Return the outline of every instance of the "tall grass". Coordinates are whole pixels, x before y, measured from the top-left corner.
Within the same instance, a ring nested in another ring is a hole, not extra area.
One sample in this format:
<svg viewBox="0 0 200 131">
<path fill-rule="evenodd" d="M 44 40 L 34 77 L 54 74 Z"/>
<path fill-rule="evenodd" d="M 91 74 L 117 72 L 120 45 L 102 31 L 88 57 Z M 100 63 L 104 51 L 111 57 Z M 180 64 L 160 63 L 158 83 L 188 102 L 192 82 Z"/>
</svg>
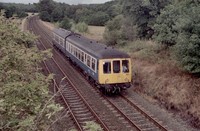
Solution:
<svg viewBox="0 0 200 131">
<path fill-rule="evenodd" d="M 145 60 L 147 60 L 153 62 L 159 62 L 170 58 L 171 60 L 170 53 L 170 49 L 165 49 L 167 48 L 163 45 L 156 43 L 152 41 L 139 40 L 135 40 L 137 41 L 129 42 L 123 46 L 120 46 L 119 49 L 130 54 L 134 58 Z"/>
</svg>

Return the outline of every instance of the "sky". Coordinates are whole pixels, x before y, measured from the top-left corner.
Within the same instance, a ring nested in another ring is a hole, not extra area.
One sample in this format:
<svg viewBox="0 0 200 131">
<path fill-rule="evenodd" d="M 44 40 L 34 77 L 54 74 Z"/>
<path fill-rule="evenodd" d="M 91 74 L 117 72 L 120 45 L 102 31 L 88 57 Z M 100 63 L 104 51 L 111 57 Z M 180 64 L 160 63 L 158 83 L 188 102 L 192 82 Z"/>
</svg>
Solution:
<svg viewBox="0 0 200 131">
<path fill-rule="evenodd" d="M 112 1 L 110 0 L 53 0 L 59 2 L 64 2 L 68 4 L 87 4 L 100 3 L 104 3 L 108 1 Z M 36 3 L 40 0 L 0 0 L 0 2 L 9 3 L 26 3 L 24 4 L 32 3 Z"/>
</svg>

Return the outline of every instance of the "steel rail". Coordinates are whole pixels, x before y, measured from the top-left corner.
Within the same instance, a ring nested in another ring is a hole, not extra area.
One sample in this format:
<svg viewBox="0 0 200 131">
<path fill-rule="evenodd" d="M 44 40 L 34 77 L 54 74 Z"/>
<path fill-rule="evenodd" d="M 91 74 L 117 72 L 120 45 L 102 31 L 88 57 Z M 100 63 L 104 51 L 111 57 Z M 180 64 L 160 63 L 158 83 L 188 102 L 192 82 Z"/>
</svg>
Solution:
<svg viewBox="0 0 200 131">
<path fill-rule="evenodd" d="M 69 77 L 62 69 L 53 57 L 52 58 L 52 59 L 57 66 L 64 76 L 72 86 L 74 89 L 79 95 L 84 102 L 87 106 L 88 108 L 91 112 L 97 119 L 97 120 L 101 125 L 104 129 L 105 130 L 109 131 L 108 127 L 106 125 L 99 117 L 87 102 L 86 100 L 78 90 L 71 80 L 70 79 Z M 40 43 L 44 46 L 45 49 L 47 49 L 46 46 L 45 47 L 41 39 L 39 39 Z M 35 24 L 37 23 L 36 21 Z"/>
</svg>

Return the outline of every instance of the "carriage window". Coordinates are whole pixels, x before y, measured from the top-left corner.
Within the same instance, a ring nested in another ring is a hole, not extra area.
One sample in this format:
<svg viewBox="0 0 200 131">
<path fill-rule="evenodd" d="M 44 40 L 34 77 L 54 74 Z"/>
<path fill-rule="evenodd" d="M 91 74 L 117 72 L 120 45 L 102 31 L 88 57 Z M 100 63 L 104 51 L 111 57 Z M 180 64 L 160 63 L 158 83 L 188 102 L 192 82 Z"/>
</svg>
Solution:
<svg viewBox="0 0 200 131">
<path fill-rule="evenodd" d="M 66 45 L 66 50 L 68 50 L 68 46 L 69 46 L 67 41 L 65 41 Z"/>
<path fill-rule="evenodd" d="M 103 70 L 104 74 L 110 74 L 111 72 L 111 62 L 104 62 L 103 65 Z"/>
<path fill-rule="evenodd" d="M 75 55 L 75 48 L 76 47 L 72 46 L 72 54 Z"/>
<path fill-rule="evenodd" d="M 90 68 L 90 62 L 91 58 L 88 54 L 87 56 L 87 64 Z"/>
<path fill-rule="evenodd" d="M 73 53 L 75 57 L 76 55 L 76 49 L 77 48 L 73 47 Z"/>
<path fill-rule="evenodd" d="M 128 73 L 129 71 L 129 61 L 127 60 L 123 60 L 122 63 L 122 69 L 124 70 L 121 70 L 125 73 Z"/>
<path fill-rule="evenodd" d="M 70 43 L 69 48 L 69 52 L 72 53 L 72 47 Z"/>
<path fill-rule="evenodd" d="M 80 61 L 81 57 L 81 52 L 82 51 L 78 50 L 78 58 Z"/>
<path fill-rule="evenodd" d="M 92 68 L 95 72 L 95 59 L 92 58 Z"/>
<path fill-rule="evenodd" d="M 78 59 L 78 50 L 75 46 L 75 55 Z"/>
<path fill-rule="evenodd" d="M 116 73 L 120 73 L 120 61 L 119 60 L 117 61 L 113 61 L 113 72 Z"/>
<path fill-rule="evenodd" d="M 84 52 L 81 52 L 81 61 L 84 62 Z"/>
<path fill-rule="evenodd" d="M 87 59 L 87 54 L 85 54 L 85 64 Z"/>
</svg>

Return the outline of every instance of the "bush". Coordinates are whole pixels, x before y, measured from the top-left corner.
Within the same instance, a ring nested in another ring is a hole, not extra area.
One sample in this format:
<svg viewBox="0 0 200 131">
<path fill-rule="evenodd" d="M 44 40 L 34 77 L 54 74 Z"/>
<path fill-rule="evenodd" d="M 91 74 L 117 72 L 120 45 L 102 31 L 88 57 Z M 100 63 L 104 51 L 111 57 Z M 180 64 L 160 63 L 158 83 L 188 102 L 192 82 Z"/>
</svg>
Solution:
<svg viewBox="0 0 200 131">
<path fill-rule="evenodd" d="M 167 45 L 174 45 L 174 53 L 180 65 L 187 71 L 191 73 L 198 74 L 200 74 L 200 24 L 199 26 L 200 20 L 200 3 L 197 1 L 189 0 L 186 0 L 182 1 L 178 1 L 168 6 L 162 11 L 160 16 L 157 18 L 157 22 L 154 27 L 155 27 L 156 34 L 155 37 L 158 41 Z"/>
<path fill-rule="evenodd" d="M 59 25 L 59 27 L 69 30 L 71 29 L 72 24 L 70 22 L 69 18 L 65 17 L 61 22 Z"/>
<path fill-rule="evenodd" d="M 154 39 L 159 42 L 170 46 L 175 44 L 178 36 L 178 31 L 175 25 L 178 17 L 177 17 L 179 13 L 178 10 L 175 5 L 169 5 L 161 12 L 160 16 L 158 16 L 153 28 L 155 33 L 153 36 Z"/>
<path fill-rule="evenodd" d="M 109 19 L 109 18 L 108 14 L 105 13 L 100 11 L 100 12 L 95 13 L 90 16 L 89 20 L 88 21 L 90 22 L 88 22 L 90 26 L 91 25 L 100 26 L 104 26 L 105 24 Z"/>
<path fill-rule="evenodd" d="M 175 46 L 174 49 L 175 49 L 174 52 L 178 61 L 183 68 L 187 71 L 194 74 L 200 74 L 200 43 L 199 45 L 200 39 L 200 32 L 197 36 L 197 34 L 193 34 L 189 35 L 184 33 L 179 35 L 178 42 Z"/>
<path fill-rule="evenodd" d="M 0 98 L 0 120 L 1 118 L 0 126 L 0 130 L 6 130 L 4 131 L 13 130 L 44 130 L 50 124 L 50 120 L 49 120 L 59 107 L 55 105 L 48 91 L 48 87 L 53 77 L 53 75 L 46 76 L 42 74 L 40 68 L 38 68 L 41 62 L 48 58 L 51 55 L 49 51 L 39 51 L 35 46 L 31 47 L 27 46 L 32 44 L 30 43 L 34 43 L 36 37 L 30 33 L 26 32 L 21 32 L 19 28 L 12 22 L 5 22 L 6 20 L 0 16 L 0 34 L 4 34 L 0 36 L 0 53 L 1 51 L 0 60 L 0 91 L 1 89 Z"/>
<path fill-rule="evenodd" d="M 121 40 L 122 33 L 120 29 L 121 29 L 122 24 L 123 20 L 123 16 L 121 15 L 117 16 L 112 20 L 110 21 L 106 24 L 106 28 L 104 33 L 103 36 L 105 40 L 108 45 L 116 45 L 119 41 L 120 40 Z"/>
<path fill-rule="evenodd" d="M 75 25 L 74 26 L 75 31 L 82 32 L 80 33 L 84 33 L 88 32 L 88 25 L 86 23 L 82 22 L 79 23 Z"/>
<path fill-rule="evenodd" d="M 127 42 L 126 46 L 119 47 L 122 51 L 133 54 L 132 56 L 138 59 L 145 60 L 146 60 L 152 63 L 157 63 L 167 60 L 169 60 L 169 50 L 166 50 L 166 46 L 162 45 L 152 41 L 140 40 L 134 40 L 136 41 L 128 42 Z"/>
<path fill-rule="evenodd" d="M 49 13 L 46 11 L 42 11 L 39 15 L 39 16 L 41 20 L 50 22 L 51 21 L 51 17 Z"/>
</svg>

